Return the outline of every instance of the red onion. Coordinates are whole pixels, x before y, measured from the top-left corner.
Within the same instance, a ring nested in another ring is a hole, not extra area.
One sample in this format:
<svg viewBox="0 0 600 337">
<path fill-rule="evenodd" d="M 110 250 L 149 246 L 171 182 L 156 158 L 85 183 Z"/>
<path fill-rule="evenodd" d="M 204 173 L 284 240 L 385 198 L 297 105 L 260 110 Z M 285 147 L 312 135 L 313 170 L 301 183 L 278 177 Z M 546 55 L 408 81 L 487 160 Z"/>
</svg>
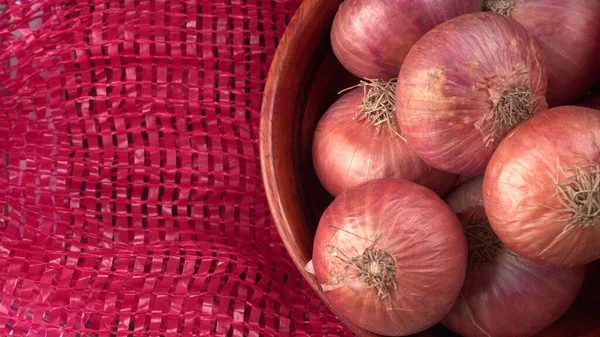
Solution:
<svg viewBox="0 0 600 337">
<path fill-rule="evenodd" d="M 431 168 L 406 144 L 395 120 L 394 103 L 395 81 L 386 82 L 376 81 L 368 83 L 363 81 L 362 88 L 356 88 L 345 94 L 329 108 L 318 123 L 313 142 L 313 161 L 316 173 L 322 184 L 331 195 L 336 196 L 350 188 L 375 178 L 400 178 L 412 181 L 425 186 L 442 195 L 449 191 L 456 180 L 458 176 Z"/>
<path fill-rule="evenodd" d="M 499 141 L 516 125 L 538 111 L 546 109 L 546 70 L 538 47 L 531 35 L 520 25 L 514 21 L 494 13 L 471 13 L 445 22 L 424 35 L 409 52 L 399 75 L 396 99 L 398 120 L 408 143 L 430 166 L 446 171 L 461 174 L 482 174 L 487 164 Z"/>
<path fill-rule="evenodd" d="M 367 78 L 391 79 L 397 77 L 402 61 L 415 42 L 425 33 L 437 25 L 449 19 L 470 12 L 482 10 L 482 0 L 456 0 L 450 1 L 428 0 L 346 0 L 340 6 L 333 23 L 331 33 L 331 41 L 334 53 L 345 68 L 358 77 Z"/>
<path fill-rule="evenodd" d="M 495 11 L 511 18 L 523 25 L 536 39 L 541 50 L 548 70 L 548 89 L 547 100 L 550 106 L 570 104 L 584 95 L 593 84 L 600 72 L 600 64 L 598 60 L 600 49 L 600 0 L 487 0 L 486 9 Z"/>
<path fill-rule="evenodd" d="M 550 109 L 540 113 L 520 125 L 504 139 L 493 156 L 486 171 L 483 187 L 485 208 L 492 227 L 506 246 L 520 255 L 536 263 L 564 267 L 586 264 L 600 257 L 600 111 L 576 106 L 564 106 Z"/>
<path fill-rule="evenodd" d="M 458 220 L 447 205 L 434 193 L 425 187 L 399 179 L 377 179 L 358 186 L 337 197 L 325 211 L 318 225 L 313 248 L 313 269 L 325 295 L 331 304 L 340 314 L 356 325 L 376 333 L 386 335 L 406 335 L 427 329 L 441 320 L 449 311 L 457 297 L 465 276 L 467 252 L 466 239 Z"/>
<path fill-rule="evenodd" d="M 586 267 L 560 268 L 537 265 L 517 255 L 504 247 L 490 226 L 485 213 L 482 195 L 483 176 L 478 176 L 462 184 L 446 197 L 446 201 L 461 221 L 465 230 L 469 247 L 469 260 L 467 277 L 456 304 L 443 322 L 450 329 L 466 337 L 525 337 L 532 336 L 543 330 L 566 312 L 576 297 L 583 282 Z"/>
</svg>

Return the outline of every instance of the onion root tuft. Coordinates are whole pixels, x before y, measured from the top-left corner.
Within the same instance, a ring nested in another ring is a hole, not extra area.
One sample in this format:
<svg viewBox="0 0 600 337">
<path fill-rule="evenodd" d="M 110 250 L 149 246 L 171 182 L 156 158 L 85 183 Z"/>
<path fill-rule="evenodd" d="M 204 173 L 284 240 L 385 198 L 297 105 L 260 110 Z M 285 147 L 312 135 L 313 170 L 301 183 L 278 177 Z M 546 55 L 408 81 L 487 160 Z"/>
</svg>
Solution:
<svg viewBox="0 0 600 337">
<path fill-rule="evenodd" d="M 340 94 L 347 91 L 355 88 L 362 87 L 364 92 L 363 99 L 358 112 L 354 118 L 360 120 L 365 118 L 369 120 L 370 124 L 376 127 L 376 131 L 380 132 L 381 128 L 386 125 L 398 136 L 404 140 L 398 123 L 395 116 L 395 96 L 397 79 L 392 79 L 388 81 L 376 79 L 364 79 L 358 84 L 340 91 Z"/>
<path fill-rule="evenodd" d="M 586 165 L 579 165 L 567 170 L 572 174 L 562 183 L 556 183 L 554 187 L 558 190 L 554 195 L 560 195 L 560 200 L 566 211 L 571 216 L 570 219 L 573 224 L 583 226 L 600 226 L 600 163 L 591 162 Z"/>
<path fill-rule="evenodd" d="M 326 245 L 330 256 L 337 258 L 343 264 L 340 272 L 332 278 L 339 283 L 348 281 L 346 274 L 349 269 L 355 268 L 358 275 L 358 279 L 362 285 L 368 288 L 375 288 L 378 292 L 377 297 L 379 301 L 388 298 L 390 295 L 389 287 L 393 287 L 393 289 L 397 289 L 396 272 L 396 263 L 392 255 L 383 250 L 370 247 L 366 249 L 363 253 L 350 257 L 340 251 L 337 247 L 330 245 Z"/>
<path fill-rule="evenodd" d="M 510 130 L 533 115 L 533 96 L 529 90 L 512 84 L 508 89 L 504 90 L 497 102 L 491 102 L 491 113 L 482 117 L 475 125 L 482 133 L 484 142 L 489 146 L 502 139 L 507 130 Z M 491 127 L 483 127 L 490 119 L 493 119 Z"/>
<path fill-rule="evenodd" d="M 515 0 L 486 0 L 484 4 L 484 11 L 490 11 L 502 15 L 506 17 L 510 17 L 513 9 L 515 5 Z"/>
<path fill-rule="evenodd" d="M 491 227 L 487 220 L 479 219 L 474 219 L 472 215 L 469 220 L 464 223 L 463 227 L 467 237 L 468 249 L 468 263 L 467 274 L 469 275 L 473 272 L 493 261 L 499 251 L 503 249 L 503 246 L 501 241 Z"/>
</svg>

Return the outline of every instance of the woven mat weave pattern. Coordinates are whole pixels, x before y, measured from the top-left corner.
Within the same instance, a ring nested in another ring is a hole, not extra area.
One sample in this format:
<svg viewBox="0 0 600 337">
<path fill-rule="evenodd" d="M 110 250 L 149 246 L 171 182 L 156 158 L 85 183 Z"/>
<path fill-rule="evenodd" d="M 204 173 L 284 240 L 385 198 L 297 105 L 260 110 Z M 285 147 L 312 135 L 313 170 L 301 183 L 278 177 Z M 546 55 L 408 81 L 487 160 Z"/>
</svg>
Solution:
<svg viewBox="0 0 600 337">
<path fill-rule="evenodd" d="M 284 335 L 307 336 L 350 336 L 301 278 L 284 249 L 271 220 L 261 180 L 258 152 L 258 127 L 263 86 L 277 43 L 300 0 L 206 0 L 202 1 L 128 0 L 0 0 L 0 335 L 57 337 L 68 336 L 263 336 Z"/>
</svg>

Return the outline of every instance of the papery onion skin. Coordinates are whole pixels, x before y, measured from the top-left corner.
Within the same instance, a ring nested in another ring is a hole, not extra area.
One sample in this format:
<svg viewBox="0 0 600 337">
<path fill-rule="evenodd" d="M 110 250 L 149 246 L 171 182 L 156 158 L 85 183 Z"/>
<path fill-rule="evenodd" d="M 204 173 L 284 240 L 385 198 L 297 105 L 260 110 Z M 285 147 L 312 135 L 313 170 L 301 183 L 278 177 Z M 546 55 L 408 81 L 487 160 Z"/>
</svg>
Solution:
<svg viewBox="0 0 600 337">
<path fill-rule="evenodd" d="M 537 40 L 543 55 L 548 71 L 548 89 L 547 100 L 550 107 L 574 103 L 576 99 L 581 98 L 593 84 L 600 72 L 600 63 L 598 63 L 598 54 L 600 50 L 600 0 L 512 0 L 515 5 L 508 16 L 523 25 Z"/>
<path fill-rule="evenodd" d="M 412 181 L 430 188 L 439 195 L 443 195 L 449 191 L 458 177 L 452 174 L 435 169 L 428 165 L 409 147 L 405 141 L 390 129 L 387 125 L 382 125 L 380 132 L 366 119 L 354 119 L 358 112 L 363 96 L 363 88 L 356 88 L 346 93 L 329 108 L 319 121 L 313 139 L 313 162 L 316 173 L 321 183 L 331 195 L 336 196 L 353 187 L 372 179 L 383 178 L 398 178 Z"/>
<path fill-rule="evenodd" d="M 464 337 L 527 337 L 532 336 L 543 330 L 564 314 L 574 301 L 582 285 L 585 273 L 585 267 L 559 268 L 537 265 L 505 249 L 501 249 L 496 257 L 486 264 L 468 274 L 460 295 L 454 307 L 442 323 Z M 463 223 L 479 220 L 485 223 L 486 217 L 482 195 L 483 176 L 478 176 L 464 183 L 451 192 L 445 199 L 449 205 Z"/>
<path fill-rule="evenodd" d="M 522 26 L 512 20 L 494 13 L 471 13 L 445 22 L 424 35 L 411 50 L 406 58 L 398 79 L 396 99 L 396 109 L 400 126 L 409 145 L 430 165 L 444 171 L 460 174 L 482 174 L 498 143 L 513 127 L 502 127 L 493 132 L 493 120 L 486 120 L 479 128 L 475 125 L 487 116 L 493 118 L 492 106 L 500 101 L 501 96 L 513 85 L 528 90 L 531 95 L 530 114 L 547 108 L 545 97 L 547 86 L 546 69 L 538 47 L 533 38 Z"/>
<path fill-rule="evenodd" d="M 491 160 L 485 174 L 483 188 L 485 208 L 492 227 L 507 247 L 524 257 L 539 264 L 567 267 L 585 264 L 600 257 L 600 225 L 574 224 L 574 214 L 562 203 L 567 200 L 562 194 L 565 190 L 556 185 L 572 181 L 570 177 L 577 173 L 574 169 L 579 166 L 589 172 L 589 165 L 600 162 L 600 111 L 583 107 L 571 106 L 554 107 L 540 113 L 518 126 L 503 140 Z M 589 196 L 597 198 L 600 192 L 597 187 Z M 600 218 L 592 217 L 586 220 L 594 220 Z M 597 180 L 599 175 L 593 175 Z"/>
<path fill-rule="evenodd" d="M 331 42 L 334 53 L 345 68 L 355 75 L 361 78 L 380 79 L 391 79 L 397 76 L 404 58 L 414 43 L 425 33 L 437 25 L 447 20 L 469 12 L 480 11 L 483 7 L 482 0 L 455 0 L 451 1 L 425 0 L 345 0 L 340 6 L 333 22 L 331 33 Z"/>
<path fill-rule="evenodd" d="M 344 265 L 327 250 L 327 244 L 336 247 L 339 256 L 357 256 L 364 253 L 367 248 L 383 250 L 394 256 L 397 288 L 390 287 L 390 297 L 379 301 L 377 289 L 364 287 L 361 283 L 351 285 L 349 281 L 356 281 L 356 270 L 351 267 L 340 282 L 341 287 L 323 292 L 331 304 L 342 315 L 355 324 L 375 333 L 392 336 L 406 335 L 427 329 L 440 321 L 448 312 L 455 301 L 464 280 L 467 252 L 466 240 L 458 220 L 444 202 L 436 194 L 422 186 L 399 179 L 377 179 L 358 186 L 337 197 L 325 211 L 319 223 L 314 241 L 313 264 L 318 283 L 331 286 L 336 284 L 333 274 Z"/>
</svg>

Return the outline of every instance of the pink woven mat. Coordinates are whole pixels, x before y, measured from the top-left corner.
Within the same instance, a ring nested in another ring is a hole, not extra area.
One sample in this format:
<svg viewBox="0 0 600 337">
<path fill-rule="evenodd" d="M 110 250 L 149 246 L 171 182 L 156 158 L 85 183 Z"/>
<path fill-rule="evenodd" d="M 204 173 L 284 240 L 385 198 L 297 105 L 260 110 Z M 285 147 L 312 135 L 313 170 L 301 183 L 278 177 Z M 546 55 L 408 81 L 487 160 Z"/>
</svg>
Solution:
<svg viewBox="0 0 600 337">
<path fill-rule="evenodd" d="M 0 335 L 29 336 L 269 336 L 276 335 L 315 336 L 351 336 L 300 277 L 282 245 L 270 217 L 261 180 L 257 141 L 262 89 L 277 43 L 300 0 L 206 0 L 202 1 L 130 0 L 0 0 Z"/>
</svg>

